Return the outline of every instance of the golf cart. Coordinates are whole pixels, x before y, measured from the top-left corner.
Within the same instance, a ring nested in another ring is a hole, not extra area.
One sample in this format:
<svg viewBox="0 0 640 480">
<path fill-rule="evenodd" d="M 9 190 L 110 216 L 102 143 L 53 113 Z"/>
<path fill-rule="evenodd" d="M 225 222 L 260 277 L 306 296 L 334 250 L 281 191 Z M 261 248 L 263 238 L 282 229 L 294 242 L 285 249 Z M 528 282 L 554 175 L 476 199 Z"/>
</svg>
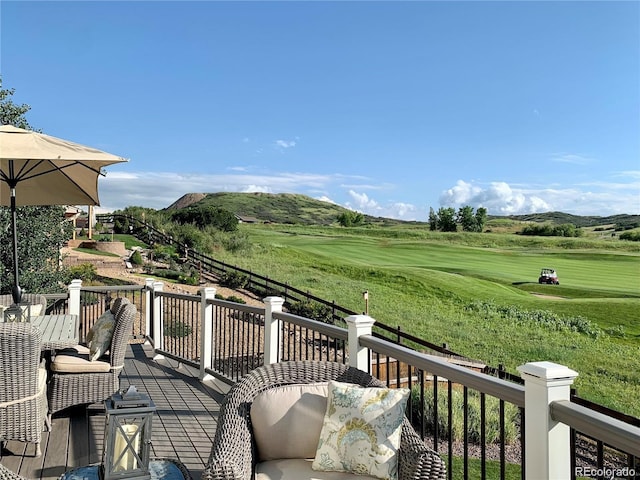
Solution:
<svg viewBox="0 0 640 480">
<path fill-rule="evenodd" d="M 544 283 L 549 284 L 559 285 L 559 279 L 557 274 L 554 269 L 548 268 L 542 268 L 538 281 L 539 285 Z"/>
</svg>

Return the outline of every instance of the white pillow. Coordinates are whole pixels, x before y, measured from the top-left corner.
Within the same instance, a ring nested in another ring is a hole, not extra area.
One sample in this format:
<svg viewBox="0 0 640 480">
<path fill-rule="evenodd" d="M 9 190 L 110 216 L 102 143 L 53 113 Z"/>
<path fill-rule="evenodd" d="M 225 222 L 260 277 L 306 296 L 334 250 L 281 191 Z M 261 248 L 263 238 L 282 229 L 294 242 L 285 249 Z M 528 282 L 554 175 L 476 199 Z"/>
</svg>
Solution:
<svg viewBox="0 0 640 480">
<path fill-rule="evenodd" d="M 100 316 L 90 331 L 86 336 L 89 340 L 88 344 L 90 352 L 90 360 L 94 361 L 101 357 L 110 347 L 115 325 L 115 318 L 113 313 L 109 310 L 108 310 Z"/>
<path fill-rule="evenodd" d="M 401 432 L 405 409 L 409 393 L 409 389 L 366 388 L 355 385 L 331 381 L 329 385 L 327 410 L 324 419 L 317 451 L 311 468 L 321 471 L 343 471 L 385 479 L 396 480 L 398 472 L 397 452 L 399 448 Z"/>
<path fill-rule="evenodd" d="M 328 389 L 327 383 L 315 383 L 313 384 L 299 384 L 287 385 L 270 389 L 258 394 L 253 401 L 250 412 L 254 436 L 256 443 L 259 461 L 296 458 L 302 459 L 315 457 L 326 408 Z"/>
</svg>

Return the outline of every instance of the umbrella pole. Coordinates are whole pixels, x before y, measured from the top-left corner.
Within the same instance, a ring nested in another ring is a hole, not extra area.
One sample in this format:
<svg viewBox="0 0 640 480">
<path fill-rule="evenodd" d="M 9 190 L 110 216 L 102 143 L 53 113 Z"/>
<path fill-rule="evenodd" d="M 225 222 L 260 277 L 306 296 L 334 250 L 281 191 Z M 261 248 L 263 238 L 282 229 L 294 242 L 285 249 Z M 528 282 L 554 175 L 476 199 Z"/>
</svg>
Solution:
<svg viewBox="0 0 640 480">
<path fill-rule="evenodd" d="M 17 221 L 16 207 L 15 186 L 11 186 L 11 196 L 10 201 L 11 215 L 13 239 L 13 250 L 14 272 L 14 285 L 12 291 L 13 300 L 15 304 L 20 304 L 22 293 L 19 284 L 18 259 L 18 250 L 17 231 L 16 227 Z"/>
</svg>

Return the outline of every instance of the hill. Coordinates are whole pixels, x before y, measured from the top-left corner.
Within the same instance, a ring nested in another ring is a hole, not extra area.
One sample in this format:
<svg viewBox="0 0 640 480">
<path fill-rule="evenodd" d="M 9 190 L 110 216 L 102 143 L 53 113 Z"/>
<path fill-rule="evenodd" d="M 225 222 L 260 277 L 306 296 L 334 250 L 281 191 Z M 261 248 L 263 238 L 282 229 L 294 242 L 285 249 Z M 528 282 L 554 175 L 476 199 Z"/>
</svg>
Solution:
<svg viewBox="0 0 640 480">
<path fill-rule="evenodd" d="M 498 219 L 505 218 L 525 222 L 541 222 L 539 223 L 550 222 L 556 224 L 572 224 L 578 227 L 591 227 L 609 225 L 615 225 L 622 228 L 627 227 L 634 228 L 640 226 L 640 215 L 634 215 L 622 214 L 604 217 L 598 216 L 579 216 L 561 212 L 546 212 L 544 213 L 536 213 L 523 215 L 497 216 L 490 216 L 489 219 Z"/>
<path fill-rule="evenodd" d="M 305 195 L 285 193 L 275 194 L 257 192 L 253 193 L 220 192 L 216 193 L 187 193 L 164 210 L 170 211 L 198 204 L 222 208 L 240 217 L 252 217 L 261 222 L 288 224 L 319 225 L 330 225 L 336 223 L 336 218 L 348 209 L 335 204 L 315 199 Z M 498 216 L 489 216 L 489 220 L 512 220 L 518 222 L 550 222 L 556 224 L 573 224 L 579 227 L 615 226 L 620 229 L 631 228 L 640 226 L 640 215 L 631 215 L 623 214 L 605 217 L 595 216 L 579 216 L 561 212 L 546 212 L 522 215 Z M 382 226 L 401 225 L 426 225 L 428 222 L 410 222 L 399 220 L 365 215 L 366 224 Z"/>
<path fill-rule="evenodd" d="M 218 207 L 231 212 L 240 217 L 252 217 L 263 223 L 295 224 L 312 225 L 328 225 L 335 224 L 337 217 L 348 209 L 335 204 L 319 200 L 300 194 L 292 194 L 286 193 L 274 194 L 257 192 L 251 193 L 218 192 L 205 194 L 186 194 L 165 210 L 174 210 L 193 205 Z M 387 225 L 403 223 L 397 220 L 374 217 L 365 215 L 366 222 L 370 224 Z"/>
</svg>

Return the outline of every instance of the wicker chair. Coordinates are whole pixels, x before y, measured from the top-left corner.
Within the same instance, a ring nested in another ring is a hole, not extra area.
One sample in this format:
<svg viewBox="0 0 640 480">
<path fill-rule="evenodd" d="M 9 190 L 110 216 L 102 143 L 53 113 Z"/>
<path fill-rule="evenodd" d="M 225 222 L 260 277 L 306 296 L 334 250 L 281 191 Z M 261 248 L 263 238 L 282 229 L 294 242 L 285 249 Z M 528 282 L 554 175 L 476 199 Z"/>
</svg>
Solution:
<svg viewBox="0 0 640 480">
<path fill-rule="evenodd" d="M 0 480 L 27 480 L 19 475 L 8 469 L 0 463 Z"/>
<path fill-rule="evenodd" d="M 310 361 L 298 361 L 296 362 L 283 362 L 257 368 L 232 387 L 222 404 L 211 453 L 206 467 L 202 476 L 202 480 L 225 479 L 253 479 L 256 462 L 256 454 L 250 418 L 251 403 L 258 393 L 283 385 L 316 383 L 332 380 L 365 386 L 384 387 L 383 383 L 365 372 L 339 363 Z M 400 480 L 415 479 L 444 479 L 446 474 L 444 463 L 437 453 L 428 448 L 405 417 L 401 437 L 398 474 Z"/>
<path fill-rule="evenodd" d="M 36 457 L 41 455 L 40 442 L 43 428 L 46 423 L 47 404 L 46 389 L 46 370 L 40 367 L 41 345 L 41 332 L 30 323 L 1 323 L 0 331 L 0 441 L 15 440 L 26 442 L 32 442 L 36 444 Z"/>
<path fill-rule="evenodd" d="M 21 300 L 24 303 L 29 302 L 32 306 L 32 316 L 45 315 L 46 310 L 47 306 L 47 300 L 45 296 L 40 294 L 23 293 Z M 11 294 L 0 295 L 0 306 L 5 307 L 9 307 L 14 303 L 13 298 Z M 35 310 L 35 306 L 39 306 L 37 313 Z"/>
<path fill-rule="evenodd" d="M 137 313 L 136 306 L 123 297 L 119 297 L 113 303 L 111 310 L 114 315 L 115 323 L 109 354 L 100 361 L 90 362 L 87 348 L 80 346 L 76 349 L 63 350 L 56 353 L 56 357 L 51 366 L 51 373 L 48 391 L 49 409 L 49 415 L 75 405 L 90 404 L 103 401 L 119 390 L 119 376 L 124 365 L 124 359 L 129 338 L 132 332 L 134 319 Z M 57 362 L 71 356 L 78 358 L 73 370 L 67 371 L 60 369 L 56 372 Z M 95 370 L 104 367 L 102 372 Z M 82 368 L 83 363 L 86 368 Z"/>
</svg>

